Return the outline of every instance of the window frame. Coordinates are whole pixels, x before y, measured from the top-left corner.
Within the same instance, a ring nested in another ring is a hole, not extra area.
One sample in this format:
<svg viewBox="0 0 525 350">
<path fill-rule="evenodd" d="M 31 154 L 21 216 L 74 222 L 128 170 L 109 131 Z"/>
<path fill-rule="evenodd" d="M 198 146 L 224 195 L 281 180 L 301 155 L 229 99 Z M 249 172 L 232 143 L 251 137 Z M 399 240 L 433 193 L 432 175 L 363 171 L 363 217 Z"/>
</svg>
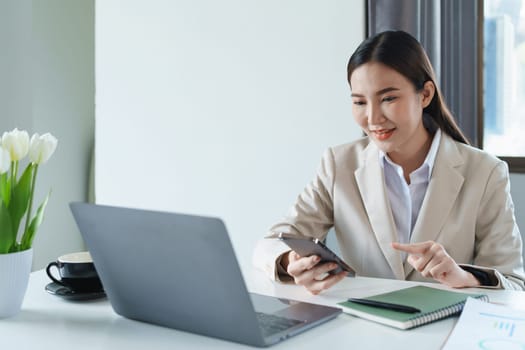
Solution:
<svg viewBox="0 0 525 350">
<path fill-rule="evenodd" d="M 525 157 L 514 157 L 502 156 L 498 156 L 498 158 L 504 161 L 508 164 L 509 170 L 509 172 L 514 173 L 525 173 Z"/>
<path fill-rule="evenodd" d="M 485 118 L 484 107 L 484 101 L 485 97 L 483 93 L 483 89 L 481 87 L 478 99 L 479 106 L 478 111 L 477 121 L 479 140 L 479 145 L 474 145 L 485 151 L 484 147 L 484 122 Z M 495 154 L 498 158 L 507 163 L 510 173 L 525 173 L 525 155 L 521 157 L 513 156 L 503 156 Z M 485 0 L 481 0 L 481 4 L 478 9 L 478 37 L 480 43 L 484 43 L 484 29 L 485 13 L 484 8 Z M 483 88 L 484 78 L 484 44 L 478 46 L 478 56 L 479 60 L 478 69 L 479 84 Z"/>
</svg>

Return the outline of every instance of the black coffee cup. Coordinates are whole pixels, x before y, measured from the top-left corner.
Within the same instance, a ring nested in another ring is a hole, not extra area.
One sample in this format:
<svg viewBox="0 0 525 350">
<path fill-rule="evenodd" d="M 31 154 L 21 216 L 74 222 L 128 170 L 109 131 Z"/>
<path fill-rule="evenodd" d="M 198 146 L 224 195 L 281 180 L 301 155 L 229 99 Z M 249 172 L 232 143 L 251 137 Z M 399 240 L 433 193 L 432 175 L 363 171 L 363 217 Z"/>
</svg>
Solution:
<svg viewBox="0 0 525 350">
<path fill-rule="evenodd" d="M 47 265 L 46 272 L 50 279 L 54 282 L 70 289 L 75 292 L 92 292 L 101 291 L 103 288 L 89 252 L 76 252 L 60 256 L 57 261 L 51 262 Z M 61 279 L 57 279 L 51 272 L 51 267 L 57 267 Z"/>
</svg>

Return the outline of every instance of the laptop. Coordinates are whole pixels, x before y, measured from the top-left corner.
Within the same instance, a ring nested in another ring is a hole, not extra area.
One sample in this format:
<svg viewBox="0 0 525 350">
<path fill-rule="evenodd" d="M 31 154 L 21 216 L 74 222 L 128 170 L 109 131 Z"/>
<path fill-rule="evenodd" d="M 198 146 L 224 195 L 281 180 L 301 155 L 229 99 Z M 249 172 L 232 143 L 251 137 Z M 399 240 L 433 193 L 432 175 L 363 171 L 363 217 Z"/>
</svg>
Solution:
<svg viewBox="0 0 525 350">
<path fill-rule="evenodd" d="M 91 255 L 113 310 L 122 317 L 259 347 L 269 346 L 336 317 L 342 311 L 337 308 L 249 293 L 246 286 L 224 223 L 218 218 L 81 203 L 71 203 L 70 208 Z"/>
</svg>

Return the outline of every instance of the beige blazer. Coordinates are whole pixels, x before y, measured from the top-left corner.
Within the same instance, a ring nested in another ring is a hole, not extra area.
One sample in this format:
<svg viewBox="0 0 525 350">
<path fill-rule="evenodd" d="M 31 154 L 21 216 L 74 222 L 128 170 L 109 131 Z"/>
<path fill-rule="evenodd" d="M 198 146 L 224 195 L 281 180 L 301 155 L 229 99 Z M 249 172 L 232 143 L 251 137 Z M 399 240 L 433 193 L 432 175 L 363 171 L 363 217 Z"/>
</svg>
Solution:
<svg viewBox="0 0 525 350">
<path fill-rule="evenodd" d="M 511 198 L 508 169 L 506 163 L 480 150 L 455 141 L 443 133 L 425 197 L 411 237 L 410 242 L 421 242 L 431 240 L 441 243 L 449 254 L 458 264 L 471 265 L 488 272 L 499 280 L 497 288 L 524 289 L 525 274 L 523 269 L 521 236 L 515 220 L 513 203 Z M 398 237 L 387 194 L 378 148 L 366 137 L 355 142 L 328 149 L 324 154 L 316 177 L 304 190 L 286 216 L 271 228 L 267 237 L 276 236 L 280 231 L 324 239 L 330 228 L 334 228 L 343 259 L 362 276 L 427 281 L 435 281 L 424 277 L 402 258 L 401 253 L 391 248 L 391 242 L 396 241 Z M 279 241 L 266 238 L 259 241 L 253 256 L 254 264 L 265 271 L 272 279 L 279 280 L 276 263 L 289 248 Z"/>
</svg>

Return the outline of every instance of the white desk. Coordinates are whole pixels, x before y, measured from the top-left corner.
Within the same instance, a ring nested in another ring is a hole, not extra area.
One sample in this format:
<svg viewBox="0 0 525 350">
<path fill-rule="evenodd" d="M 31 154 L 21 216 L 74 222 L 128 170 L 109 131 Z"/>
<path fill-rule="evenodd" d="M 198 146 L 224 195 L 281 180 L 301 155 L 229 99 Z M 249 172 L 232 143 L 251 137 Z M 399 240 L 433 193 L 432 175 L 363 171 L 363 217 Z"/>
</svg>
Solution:
<svg viewBox="0 0 525 350">
<path fill-rule="evenodd" d="M 46 292 L 44 288 L 49 281 L 44 271 L 32 272 L 22 310 L 16 317 L 0 320 L 0 340 L 2 349 L 61 349 L 77 350 L 110 349 L 114 350 L 127 349 L 230 349 L 253 348 L 247 346 L 134 321 L 123 318 L 114 313 L 107 300 L 74 302 L 61 299 Z M 440 348 L 453 328 L 457 318 L 450 318 L 411 330 L 403 331 L 356 318 L 350 315 L 342 314 L 335 319 L 272 347 L 271 349 L 403 349 L 424 348 L 430 350 Z M 416 284 L 411 282 L 369 278 L 349 278 L 319 296 L 313 296 L 299 286 L 276 284 L 268 280 L 255 269 L 247 281 L 250 291 L 265 294 L 330 305 L 349 297 L 360 297 L 393 290 Z M 492 301 L 508 304 L 525 310 L 525 293 L 521 292 L 484 290 Z M 467 291 L 480 291 L 477 289 L 468 289 Z"/>
</svg>

